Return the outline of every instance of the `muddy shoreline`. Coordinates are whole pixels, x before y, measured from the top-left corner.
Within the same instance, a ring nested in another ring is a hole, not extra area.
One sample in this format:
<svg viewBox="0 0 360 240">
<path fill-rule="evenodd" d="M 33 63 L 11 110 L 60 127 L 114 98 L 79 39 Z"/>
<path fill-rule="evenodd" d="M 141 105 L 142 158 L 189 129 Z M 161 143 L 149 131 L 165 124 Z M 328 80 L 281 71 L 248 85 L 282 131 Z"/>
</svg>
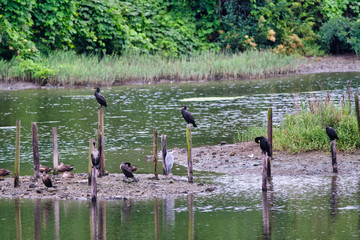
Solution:
<svg viewBox="0 0 360 240">
<path fill-rule="evenodd" d="M 271 77 L 300 74 L 310 74 L 332 72 L 360 72 L 360 57 L 353 55 L 344 55 L 342 56 L 313 57 L 307 58 L 307 63 L 300 65 L 296 71 L 286 74 L 281 74 Z M 89 87 L 87 86 L 74 86 L 70 85 L 66 86 L 55 86 L 49 85 L 41 86 L 37 84 L 29 82 L 16 82 L 10 83 L 4 82 L 0 82 L 0 90 L 19 90 L 32 89 L 63 88 L 78 88 Z M 124 85 L 140 85 L 146 83 L 142 82 L 130 81 L 132 82 L 116 82 L 111 86 Z M 173 80 L 162 79 L 162 80 L 158 82 L 162 83 L 173 82 Z M 250 77 L 245 77 L 240 80 L 253 79 Z M 197 81 L 198 82 L 202 81 L 206 81 L 206 79 Z M 147 81 L 146 84 L 149 84 Z M 156 82 L 152 82 L 155 84 Z"/>
<path fill-rule="evenodd" d="M 215 185 L 198 182 L 192 183 L 187 183 L 187 177 L 181 176 L 177 176 L 167 177 L 160 174 L 158 180 L 154 179 L 154 174 L 135 174 L 139 182 L 134 182 L 130 180 L 124 180 L 123 174 L 115 173 L 97 179 L 97 200 L 112 200 L 135 199 L 164 198 L 167 196 L 173 196 L 175 197 L 190 194 L 204 194 L 212 192 L 216 189 Z M 75 173 L 73 178 L 64 178 L 60 175 L 56 176 L 51 175 L 52 181 L 56 188 L 48 188 L 43 184 L 42 180 L 34 181 L 33 176 L 20 176 L 20 187 L 16 188 L 13 187 L 14 182 L 13 177 L 8 177 L 0 181 L 0 198 L 15 198 L 34 199 L 38 198 L 45 199 L 49 198 L 53 199 L 70 200 L 90 200 L 91 196 L 91 188 L 88 184 L 87 174 L 83 173 Z"/>
<path fill-rule="evenodd" d="M 197 194 L 208 194 L 213 193 L 217 194 L 225 192 L 227 186 L 218 181 L 217 177 L 223 174 L 228 174 L 236 176 L 260 177 L 262 172 L 262 155 L 258 144 L 251 142 L 246 143 L 226 144 L 193 148 L 192 152 L 195 171 L 209 172 L 212 176 L 213 183 L 205 182 L 199 176 L 199 172 L 195 172 L 194 183 L 187 183 L 187 176 L 175 176 L 167 177 L 159 174 L 159 180 L 154 180 L 154 174 L 135 174 L 139 182 L 125 181 L 123 174 L 115 173 L 98 179 L 98 200 L 107 200 L 138 199 L 163 198 L 169 196 L 177 197 L 186 195 L 190 193 Z M 337 158 L 338 162 L 338 173 L 333 173 L 330 153 L 324 152 L 307 152 L 299 154 L 291 154 L 279 151 L 274 151 L 271 167 L 272 176 L 288 176 L 292 177 L 309 176 L 325 177 L 330 176 L 352 176 L 360 173 L 360 149 L 353 153 L 338 152 Z M 31 176 L 20 176 L 20 188 L 13 188 L 13 177 L 8 177 L 0 181 L 0 198 L 26 198 L 30 199 L 41 198 L 47 198 L 67 200 L 90 200 L 91 194 L 91 188 L 88 184 L 87 173 L 76 173 L 74 178 L 64 178 L 60 175 L 56 176 L 51 176 L 57 188 L 46 188 L 41 180 L 34 182 Z M 175 163 L 187 167 L 186 149 L 174 149 Z M 261 182 L 259 177 L 259 187 Z"/>
</svg>

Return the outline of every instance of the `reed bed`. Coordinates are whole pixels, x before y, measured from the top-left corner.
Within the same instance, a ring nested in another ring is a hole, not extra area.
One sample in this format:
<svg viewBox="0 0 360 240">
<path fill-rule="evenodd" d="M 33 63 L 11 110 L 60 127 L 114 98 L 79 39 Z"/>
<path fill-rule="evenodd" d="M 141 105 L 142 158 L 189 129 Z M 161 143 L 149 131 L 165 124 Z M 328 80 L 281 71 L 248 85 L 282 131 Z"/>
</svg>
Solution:
<svg viewBox="0 0 360 240">
<path fill-rule="evenodd" d="M 20 67 L 19 60 L 15 59 L 11 61 L 0 61 L 0 76 L 3 81 L 12 81 L 16 80 L 29 81 L 39 81 L 39 79 L 33 79 L 35 75 L 41 80 L 54 85 L 106 85 L 121 84 L 129 82 L 156 82 L 163 79 L 168 80 L 180 81 L 199 80 L 210 80 L 227 79 L 258 78 L 290 73 L 296 71 L 298 66 L 306 60 L 293 56 L 278 55 L 270 51 L 250 51 L 234 54 L 228 54 L 216 52 L 211 52 L 195 53 L 190 56 L 183 56 L 176 58 L 167 58 L 157 55 L 148 55 L 132 54 L 128 53 L 121 56 L 105 56 L 99 63 L 98 56 L 80 55 L 69 51 L 65 52 L 55 52 L 38 60 L 33 60 L 35 65 L 33 69 L 27 67 L 25 71 L 13 70 Z M 41 73 L 47 73 L 42 76 Z"/>
<path fill-rule="evenodd" d="M 326 133 L 326 127 L 330 126 L 336 129 L 339 139 L 336 141 L 338 150 L 348 152 L 354 152 L 359 146 L 359 136 L 355 111 L 351 111 L 350 107 L 348 103 L 342 103 L 341 106 L 336 106 L 331 100 L 321 101 L 308 101 L 307 107 L 303 103 L 301 109 L 294 114 L 286 114 L 279 127 L 275 127 L 273 130 L 273 147 L 275 150 L 286 151 L 290 153 L 297 153 L 309 151 L 330 151 L 330 147 L 329 138 Z M 249 133 L 245 132 L 242 134 L 238 133 L 236 139 L 239 143 L 247 140 L 254 141 L 255 135 L 260 136 L 267 136 L 265 129 L 261 128 L 256 129 L 252 128 Z"/>
</svg>

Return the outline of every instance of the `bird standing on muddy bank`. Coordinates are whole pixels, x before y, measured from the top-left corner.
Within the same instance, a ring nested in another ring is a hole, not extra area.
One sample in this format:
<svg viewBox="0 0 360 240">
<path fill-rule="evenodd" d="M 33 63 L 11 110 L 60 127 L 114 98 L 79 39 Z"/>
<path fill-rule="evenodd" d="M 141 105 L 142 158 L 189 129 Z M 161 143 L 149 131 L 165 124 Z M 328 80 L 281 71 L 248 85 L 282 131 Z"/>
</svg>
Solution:
<svg viewBox="0 0 360 240">
<path fill-rule="evenodd" d="M 131 178 L 136 182 L 139 180 L 135 178 L 133 174 L 137 169 L 133 164 L 132 166 L 130 162 L 122 162 L 120 166 L 120 168 L 125 176 L 127 177 L 125 178 Z"/>
<path fill-rule="evenodd" d="M 10 174 L 12 173 L 8 170 L 6 169 L 0 169 L 0 177 L 2 178 Z"/>
<path fill-rule="evenodd" d="M 110 112 L 108 111 L 107 102 L 105 98 L 101 93 L 100 95 L 100 88 L 96 87 L 98 88 L 93 88 L 97 90 L 94 93 L 96 99 L 100 105 L 101 106 L 97 109 L 99 109 L 103 106 L 105 107 L 107 112 Z"/>
<path fill-rule="evenodd" d="M 187 107 L 186 105 L 182 105 L 181 110 L 182 115 L 185 120 L 188 124 L 193 124 L 194 127 L 198 127 L 197 126 L 195 122 L 195 120 L 192 114 L 188 111 L 187 112 Z"/>
</svg>

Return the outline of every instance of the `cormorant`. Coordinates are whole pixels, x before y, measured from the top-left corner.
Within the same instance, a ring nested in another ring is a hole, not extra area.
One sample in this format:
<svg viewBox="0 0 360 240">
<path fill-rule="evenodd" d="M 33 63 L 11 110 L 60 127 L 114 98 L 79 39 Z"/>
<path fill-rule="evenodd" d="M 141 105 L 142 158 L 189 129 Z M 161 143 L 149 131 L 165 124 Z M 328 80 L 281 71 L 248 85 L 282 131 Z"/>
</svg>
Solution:
<svg viewBox="0 0 360 240">
<path fill-rule="evenodd" d="M 188 110 L 187 112 L 187 106 L 183 105 L 182 104 L 181 111 L 182 115 L 185 120 L 188 124 L 193 124 L 194 127 L 198 127 L 197 126 L 195 123 L 194 117 L 192 115 Z"/>
<path fill-rule="evenodd" d="M 326 131 L 328 136 L 329 136 L 331 142 L 332 141 L 336 139 L 339 139 L 336 132 L 334 128 L 330 127 L 326 127 Z"/>
<path fill-rule="evenodd" d="M 260 143 L 260 147 L 262 151 L 263 154 L 267 154 L 267 156 L 271 157 L 270 150 L 270 145 L 268 139 L 262 136 L 258 137 L 256 137 L 255 140 L 256 143 Z"/>
<path fill-rule="evenodd" d="M 100 139 L 99 142 L 99 149 L 100 150 L 96 149 L 96 144 L 94 140 L 93 143 L 93 150 L 91 154 L 92 164 L 94 166 L 98 169 L 100 168 L 100 164 L 101 156 L 100 151 L 101 153 L 101 134 L 99 138 Z"/>
<path fill-rule="evenodd" d="M 98 93 L 100 92 L 100 88 L 93 88 L 97 90 L 94 93 L 94 94 L 96 98 L 96 99 L 100 105 L 99 109 L 103 106 L 105 107 L 107 112 L 109 112 L 107 106 L 107 102 L 105 98 L 102 94 Z"/>
<path fill-rule="evenodd" d="M 61 172 L 70 171 L 74 169 L 75 168 L 71 165 L 65 165 L 62 161 L 58 168 L 58 171 Z"/>
<path fill-rule="evenodd" d="M 122 162 L 120 166 L 120 168 L 125 176 L 127 177 L 125 178 L 133 178 L 133 180 L 137 182 L 138 180 L 134 177 L 133 172 L 137 170 L 138 169 L 134 166 L 130 164 L 132 163 L 128 162 Z"/>
<path fill-rule="evenodd" d="M 0 169 L 0 176 L 3 177 L 7 176 L 8 175 L 12 173 L 8 170 L 6 169 L 5 169 Z"/>
<path fill-rule="evenodd" d="M 52 169 L 52 168 L 45 166 L 40 164 L 40 165 L 39 169 L 42 174 L 44 171 L 47 173 L 53 170 Z"/>
<path fill-rule="evenodd" d="M 165 160 L 166 164 L 166 173 L 168 176 L 171 172 L 171 171 L 174 161 L 173 151 L 171 150 L 170 149 L 167 153 Z"/>
<path fill-rule="evenodd" d="M 42 180 L 45 185 L 45 186 L 49 188 L 50 187 L 56 187 L 54 186 L 53 185 L 51 179 L 49 175 L 47 175 L 46 171 L 43 171 L 43 175 Z"/>
</svg>

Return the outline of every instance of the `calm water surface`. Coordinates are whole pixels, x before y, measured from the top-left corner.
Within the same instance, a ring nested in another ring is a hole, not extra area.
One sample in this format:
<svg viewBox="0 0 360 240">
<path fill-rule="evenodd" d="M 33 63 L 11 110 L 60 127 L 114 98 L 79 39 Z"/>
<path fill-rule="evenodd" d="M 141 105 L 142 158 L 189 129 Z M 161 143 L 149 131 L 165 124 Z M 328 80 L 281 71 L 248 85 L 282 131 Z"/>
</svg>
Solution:
<svg viewBox="0 0 360 240">
<path fill-rule="evenodd" d="M 130 200 L 99 202 L 96 207 L 85 201 L 21 200 L 0 200 L 0 232 L 5 239 L 97 239 L 205 239 L 359 239 L 359 213 L 360 179 L 356 176 L 328 177 L 315 176 L 299 178 L 293 177 L 273 177 L 270 190 L 266 196 L 261 195 L 261 177 L 246 178 L 239 176 L 215 176 L 196 173 L 200 180 L 219 182 L 227 187 L 226 192 L 207 196 L 185 196 L 175 199 L 153 199 L 145 201 Z M 273 108 L 275 124 L 279 124 L 285 112 L 293 112 L 294 106 L 310 98 L 325 99 L 327 89 L 335 101 L 339 102 L 351 80 L 352 93 L 360 90 L 360 73 L 332 73 L 286 77 L 278 79 L 255 81 L 166 84 L 143 86 L 126 86 L 101 89 L 109 104 L 109 113 L 105 113 L 105 134 L 106 168 L 112 172 L 120 172 L 119 164 L 127 159 L 137 165 L 140 173 L 151 173 L 152 163 L 145 161 L 145 155 L 152 155 L 152 133 L 155 126 L 160 134 L 167 134 L 167 148 L 185 147 L 185 123 L 180 112 L 180 105 L 186 104 L 195 117 L 199 128 L 193 130 L 193 146 L 217 144 L 221 141 L 232 143 L 236 134 L 253 126 L 265 126 L 268 106 Z M 46 165 L 52 165 L 52 127 L 58 127 L 59 161 L 75 165 L 77 172 L 86 172 L 87 166 L 89 139 L 95 137 L 97 129 L 97 105 L 92 88 L 79 89 L 56 89 L 13 91 L 0 91 L 0 168 L 13 169 L 16 119 L 21 119 L 21 174 L 32 174 L 31 122 L 37 122 L 39 139 L 40 161 Z M 177 168 L 173 174 L 185 174 L 184 168 Z"/>
</svg>

